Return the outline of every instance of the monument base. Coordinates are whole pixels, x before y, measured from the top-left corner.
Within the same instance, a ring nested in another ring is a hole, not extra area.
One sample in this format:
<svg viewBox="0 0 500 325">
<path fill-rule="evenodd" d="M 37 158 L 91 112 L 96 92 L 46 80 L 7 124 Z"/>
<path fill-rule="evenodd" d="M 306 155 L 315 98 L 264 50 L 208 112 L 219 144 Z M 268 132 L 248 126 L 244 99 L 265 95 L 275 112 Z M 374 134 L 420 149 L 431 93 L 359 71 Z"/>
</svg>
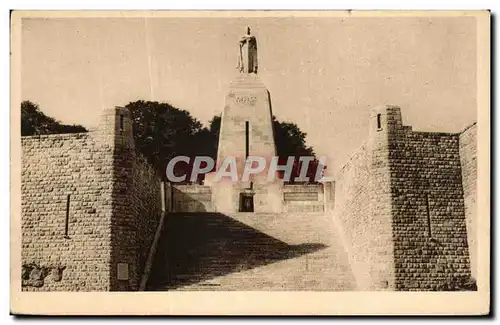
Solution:
<svg viewBox="0 0 500 325">
<path fill-rule="evenodd" d="M 215 180 L 215 173 L 210 173 L 206 175 L 204 184 L 211 187 L 212 191 L 212 201 L 215 212 L 227 213 L 242 212 L 269 213 L 278 213 L 283 211 L 284 200 L 283 199 L 283 181 L 278 179 L 271 182 L 260 183 L 244 182 L 239 182 L 235 183 L 226 178 L 219 180 Z M 242 205 L 242 195 L 252 194 L 253 203 L 253 211 L 242 211 L 246 209 Z"/>
<path fill-rule="evenodd" d="M 206 175 L 205 184 L 212 187 L 212 195 L 215 211 L 230 213 L 248 211 L 252 210 L 256 213 L 277 213 L 282 212 L 284 203 L 283 194 L 283 182 L 278 179 L 267 180 L 268 170 L 271 161 L 277 154 L 275 143 L 273 125 L 273 117 L 269 92 L 258 76 L 254 73 L 241 73 L 229 86 L 224 109 L 221 119 L 217 157 L 217 170 L 223 166 L 227 158 L 233 158 L 235 163 L 231 168 L 236 168 L 237 180 L 231 180 L 226 177 L 221 180 L 215 180 L 215 173 Z M 266 168 L 260 172 L 251 175 L 251 181 L 240 182 L 247 166 L 249 156 L 263 158 L 266 162 Z"/>
</svg>

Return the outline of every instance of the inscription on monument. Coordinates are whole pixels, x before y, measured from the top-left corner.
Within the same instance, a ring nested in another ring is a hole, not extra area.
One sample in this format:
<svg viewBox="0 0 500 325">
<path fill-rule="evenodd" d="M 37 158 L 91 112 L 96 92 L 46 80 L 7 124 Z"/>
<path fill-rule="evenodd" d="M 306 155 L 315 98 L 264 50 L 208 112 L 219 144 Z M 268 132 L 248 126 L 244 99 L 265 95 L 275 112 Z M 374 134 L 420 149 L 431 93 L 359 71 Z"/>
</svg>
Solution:
<svg viewBox="0 0 500 325">
<path fill-rule="evenodd" d="M 237 104 L 250 105 L 254 106 L 257 100 L 256 96 L 236 96 L 236 102 Z"/>
</svg>

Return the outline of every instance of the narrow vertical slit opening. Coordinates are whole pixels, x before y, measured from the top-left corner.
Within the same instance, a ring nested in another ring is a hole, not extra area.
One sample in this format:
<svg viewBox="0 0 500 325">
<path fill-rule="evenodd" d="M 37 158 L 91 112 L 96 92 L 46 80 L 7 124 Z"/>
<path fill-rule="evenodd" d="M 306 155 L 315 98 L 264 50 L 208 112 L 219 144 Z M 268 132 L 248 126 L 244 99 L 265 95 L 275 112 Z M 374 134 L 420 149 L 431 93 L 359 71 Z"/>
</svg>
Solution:
<svg viewBox="0 0 500 325">
<path fill-rule="evenodd" d="M 429 194 L 426 194 L 426 200 L 427 218 L 427 223 L 428 237 L 431 238 L 432 238 L 432 225 L 430 211 L 430 203 Z"/>
<path fill-rule="evenodd" d="M 124 131 L 124 116 L 122 115 L 120 115 L 120 131 Z"/>
<path fill-rule="evenodd" d="M 65 238 L 69 238 L 69 234 L 68 236 L 69 230 L 69 219 L 70 201 L 70 194 L 68 194 L 67 197 L 66 208 L 65 225 L 65 232 L 64 236 Z"/>
<path fill-rule="evenodd" d="M 245 158 L 247 159 L 249 155 L 249 121 L 245 121 Z"/>
<path fill-rule="evenodd" d="M 382 128 L 381 121 L 381 114 L 377 114 L 377 129 L 381 130 L 380 129 Z"/>
</svg>

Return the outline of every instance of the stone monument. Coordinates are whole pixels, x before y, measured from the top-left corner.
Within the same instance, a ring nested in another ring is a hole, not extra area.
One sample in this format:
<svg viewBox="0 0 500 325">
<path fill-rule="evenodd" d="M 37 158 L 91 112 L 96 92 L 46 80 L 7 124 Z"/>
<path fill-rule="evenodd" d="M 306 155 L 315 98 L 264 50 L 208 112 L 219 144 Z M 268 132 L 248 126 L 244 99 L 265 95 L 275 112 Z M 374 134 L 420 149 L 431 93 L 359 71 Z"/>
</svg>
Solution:
<svg viewBox="0 0 500 325">
<path fill-rule="evenodd" d="M 221 121 L 217 160 L 217 171 L 226 157 L 233 157 L 236 162 L 238 177 L 238 181 L 235 182 L 226 177 L 219 180 L 215 179 L 214 174 L 207 175 L 206 183 L 212 185 L 213 200 L 217 212 L 236 212 L 240 211 L 253 212 L 281 212 L 283 199 L 282 190 L 283 182 L 279 179 L 268 180 L 268 171 L 272 157 L 277 156 L 273 130 L 271 100 L 269 92 L 258 76 L 258 68 L 257 41 L 255 36 L 250 35 L 250 28 L 247 28 L 247 33 L 239 40 L 238 77 L 230 84 Z M 247 181 L 241 181 L 247 158 L 252 156 L 263 157 L 266 161 L 266 169 L 258 174 L 250 176 Z"/>
</svg>

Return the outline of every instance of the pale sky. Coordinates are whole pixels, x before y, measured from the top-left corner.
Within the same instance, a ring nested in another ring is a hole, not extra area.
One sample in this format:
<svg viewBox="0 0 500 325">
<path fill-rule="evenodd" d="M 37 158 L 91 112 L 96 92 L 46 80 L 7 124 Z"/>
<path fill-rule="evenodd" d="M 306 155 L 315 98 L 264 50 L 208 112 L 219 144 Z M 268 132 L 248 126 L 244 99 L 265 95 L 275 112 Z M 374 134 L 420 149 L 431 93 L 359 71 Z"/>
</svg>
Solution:
<svg viewBox="0 0 500 325">
<path fill-rule="evenodd" d="M 329 170 L 336 171 L 365 140 L 368 134 L 368 118 L 370 109 L 381 104 L 401 105 L 404 124 L 413 126 L 414 130 L 458 132 L 476 120 L 476 21 L 474 17 L 449 18 L 405 18 L 385 17 L 375 18 L 353 17 L 347 18 L 325 17 L 321 18 L 147 18 L 86 18 L 22 19 L 22 99 L 37 102 L 45 113 L 67 123 L 78 123 L 90 128 L 96 126 L 101 108 L 122 105 L 138 99 L 164 101 L 188 111 L 206 125 L 211 117 L 222 112 L 229 83 L 237 76 L 237 42 L 248 24 L 258 41 L 259 76 L 271 93 L 273 112 L 279 120 L 297 123 L 307 135 L 307 143 L 313 146 L 318 156 L 326 155 Z"/>
</svg>

